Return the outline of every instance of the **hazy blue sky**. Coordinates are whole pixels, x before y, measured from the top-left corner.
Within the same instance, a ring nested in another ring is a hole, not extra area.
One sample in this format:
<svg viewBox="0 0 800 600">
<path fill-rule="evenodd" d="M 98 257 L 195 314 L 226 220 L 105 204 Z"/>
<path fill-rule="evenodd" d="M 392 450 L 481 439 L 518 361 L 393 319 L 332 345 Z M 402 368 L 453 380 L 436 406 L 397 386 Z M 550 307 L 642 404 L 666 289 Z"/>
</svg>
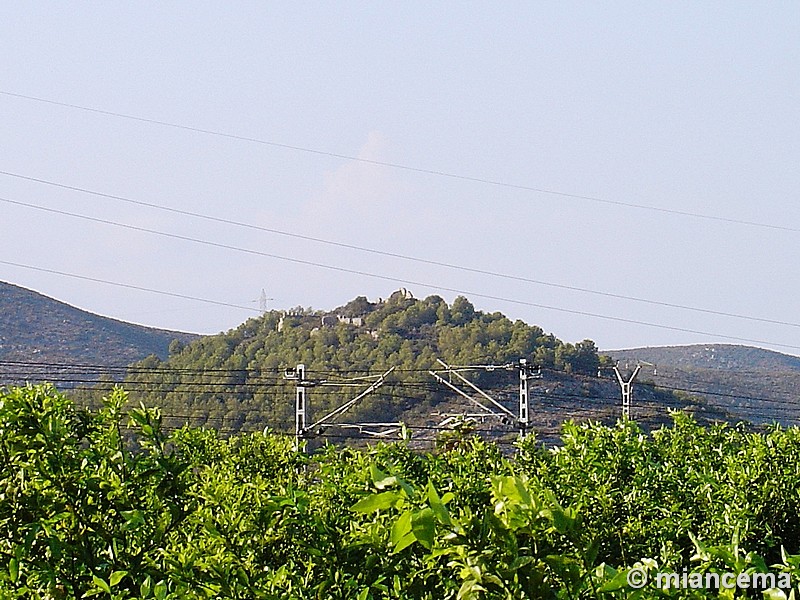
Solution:
<svg viewBox="0 0 800 600">
<path fill-rule="evenodd" d="M 601 349 L 702 342 L 748 343 L 800 355 L 798 252 L 800 233 L 800 2 L 730 2 L 711 2 L 382 3 L 264 2 L 3 3 L 0 19 L 0 171 L 322 239 L 539 281 L 535 283 L 424 264 L 201 220 L 0 174 L 0 260 L 251 307 L 265 288 L 272 308 L 333 308 L 357 296 L 384 297 L 405 284 L 418 298 L 437 293 L 451 302 L 461 289 L 480 308 L 537 324 L 568 342 L 593 338 Z M 165 328 L 211 333 L 235 327 L 252 313 L 0 264 L 0 278 L 101 314 Z M 394 281 L 174 239 L 9 204 L 8 199 L 290 258 L 387 277 Z M 277 145 L 217 136 L 27 99 L 11 93 L 271 142 Z M 508 184 L 503 186 L 335 157 L 330 153 Z M 564 286 L 749 317 L 744 319 L 555 287 Z M 705 220 L 664 210 L 720 217 Z"/>
</svg>

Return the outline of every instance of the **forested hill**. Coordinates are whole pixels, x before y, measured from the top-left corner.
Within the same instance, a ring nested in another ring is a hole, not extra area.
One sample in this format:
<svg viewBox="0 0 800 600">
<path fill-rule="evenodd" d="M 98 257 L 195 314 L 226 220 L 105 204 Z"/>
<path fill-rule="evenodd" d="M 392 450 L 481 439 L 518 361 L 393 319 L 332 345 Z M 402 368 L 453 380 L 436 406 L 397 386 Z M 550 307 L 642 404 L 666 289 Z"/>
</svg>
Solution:
<svg viewBox="0 0 800 600">
<path fill-rule="evenodd" d="M 309 421 L 361 392 L 372 380 L 356 379 L 395 368 L 385 385 L 354 407 L 355 418 L 386 421 L 400 418 L 408 423 L 430 425 L 430 412 L 465 411 L 453 403 L 454 394 L 432 378 L 428 370 L 440 368 L 437 358 L 451 365 L 505 365 L 523 358 L 543 368 L 543 378 L 534 385 L 535 420 L 554 428 L 569 417 L 615 419 L 619 416 L 619 390 L 614 380 L 597 378 L 598 369 L 604 362 L 592 340 L 566 344 L 537 326 L 510 320 L 502 314 L 480 312 L 465 298 L 459 297 L 450 305 L 437 295 L 418 300 L 402 289 L 385 300 L 371 302 L 362 296 L 332 311 L 295 310 L 284 312 L 272 311 L 224 334 L 203 337 L 173 353 L 165 363 L 153 357 L 134 365 L 127 387 L 147 404 L 165 406 L 165 414 L 193 423 L 234 431 L 266 426 L 291 431 L 294 426 L 294 382 L 283 378 L 284 371 L 304 363 L 308 378 L 319 385 L 309 390 Z M 518 389 L 518 372 L 512 368 L 485 372 L 470 372 L 467 376 L 513 408 Z M 690 401 L 675 402 L 674 395 L 649 389 L 639 396 L 653 405 L 649 414 L 668 421 L 666 407 L 685 408 Z M 710 418 L 725 418 L 719 411 Z"/>
<path fill-rule="evenodd" d="M 186 343 L 199 337 L 195 335 L 140 326 L 93 314 L 27 289 L 0 281 L 0 360 L 30 363 L 74 363 L 124 366 L 152 354 L 166 358 L 170 343 L 176 339 Z M 4 372 L 10 372 L 7 364 Z"/>
<path fill-rule="evenodd" d="M 184 368 L 250 369 L 265 372 L 280 370 L 303 362 L 309 370 L 375 372 L 389 367 L 426 370 L 435 367 L 437 357 L 451 364 L 501 364 L 524 357 L 543 367 L 569 372 L 590 374 L 597 371 L 599 357 L 594 342 L 587 340 L 574 344 L 563 343 L 551 334 L 546 334 L 540 327 L 509 319 L 500 313 L 479 312 L 465 297 L 459 297 L 450 305 L 437 295 L 421 300 L 413 298 L 408 292 L 398 291 L 384 301 L 370 302 L 364 297 L 359 297 L 345 305 L 328 312 L 300 308 L 283 312 L 273 311 L 260 318 L 251 319 L 228 333 L 201 338 L 170 357 L 169 366 Z"/>
</svg>

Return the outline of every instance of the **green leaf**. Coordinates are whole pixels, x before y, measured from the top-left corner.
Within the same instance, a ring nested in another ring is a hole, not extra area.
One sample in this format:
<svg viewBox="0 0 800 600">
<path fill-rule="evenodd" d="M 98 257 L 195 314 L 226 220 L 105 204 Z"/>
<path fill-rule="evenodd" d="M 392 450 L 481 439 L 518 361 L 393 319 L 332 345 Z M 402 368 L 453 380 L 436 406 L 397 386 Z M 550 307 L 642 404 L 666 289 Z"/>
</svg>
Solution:
<svg viewBox="0 0 800 600">
<path fill-rule="evenodd" d="M 398 541 L 393 550 L 393 553 L 398 553 L 400 552 L 418 540 L 413 533 L 414 532 L 409 532 Z"/>
<path fill-rule="evenodd" d="M 218 530 L 214 523 L 209 519 L 204 524 L 204 530 L 210 534 L 211 536 L 216 538 L 221 537 L 221 535 Z"/>
<path fill-rule="evenodd" d="M 142 598 L 147 598 L 150 596 L 152 589 L 152 580 L 149 574 L 140 586 L 140 594 Z"/>
<path fill-rule="evenodd" d="M 404 536 L 411 532 L 411 525 L 412 511 L 406 511 L 399 517 L 392 527 L 390 538 L 392 544 L 397 545 Z"/>
<path fill-rule="evenodd" d="M 144 515 L 141 510 L 132 510 L 128 511 L 122 511 L 121 513 L 126 522 L 122 529 L 126 530 L 132 530 L 140 527 L 145 524 L 145 520 Z"/>
<path fill-rule="evenodd" d="M 383 493 L 369 495 L 363 498 L 350 508 L 355 512 L 367 513 L 390 508 L 402 497 L 397 493 L 392 491 L 382 492 Z"/>
<path fill-rule="evenodd" d="M 432 511 L 437 520 L 442 524 L 450 527 L 452 524 L 449 513 L 437 492 L 431 481 L 429 479 L 427 487 L 427 492 L 429 504 Z"/>
<path fill-rule="evenodd" d="M 110 595 L 111 591 L 109 586 L 107 582 L 93 574 L 92 578 L 93 584 L 98 588 L 104 592 Z"/>
<path fill-rule="evenodd" d="M 612 576 L 603 583 L 598 590 L 600 592 L 611 592 L 626 588 L 629 588 L 628 575 L 628 570 L 623 569 L 616 571 L 609 567 L 609 572 Z"/>
<path fill-rule="evenodd" d="M 12 583 L 16 583 L 18 579 L 19 575 L 19 561 L 15 558 L 11 558 L 9 562 L 9 573 L 10 579 Z"/>
<path fill-rule="evenodd" d="M 134 423 L 138 425 L 144 425 L 147 421 L 147 417 L 146 412 L 141 409 L 135 409 L 129 412 L 129 417 Z"/>
<path fill-rule="evenodd" d="M 402 490 L 408 497 L 412 497 L 414 494 L 414 489 L 411 485 L 400 478 L 397 478 L 397 482 L 400 486 Z"/>
<path fill-rule="evenodd" d="M 463 582 L 457 594 L 457 600 L 477 600 L 482 596 L 481 592 L 486 592 L 485 588 L 481 586 L 479 582 L 473 579 L 468 579 Z"/>
<path fill-rule="evenodd" d="M 110 575 L 109 583 L 110 587 L 114 587 L 129 573 L 126 571 L 115 571 Z"/>
<path fill-rule="evenodd" d="M 526 506 L 533 506 L 533 500 L 528 490 L 525 480 L 517 476 L 513 478 L 514 489 L 516 497 L 519 499 L 520 503 Z"/>
<path fill-rule="evenodd" d="M 392 528 L 391 535 L 391 541 L 394 546 L 393 553 L 397 553 L 414 543 L 417 539 L 412 530 L 412 521 L 413 513 L 410 511 L 405 511 L 395 523 Z"/>
<path fill-rule="evenodd" d="M 155 586 L 153 591 L 154 595 L 157 600 L 165 600 L 167 593 L 167 584 L 162 580 L 157 582 Z"/>
<path fill-rule="evenodd" d="M 382 490 L 397 485 L 397 478 L 394 476 L 390 476 L 382 471 L 373 463 L 370 467 L 372 480 L 374 485 L 377 489 Z"/>
<path fill-rule="evenodd" d="M 582 566 L 578 560 L 568 555 L 547 555 L 544 560 L 559 576 L 563 580 L 570 585 L 575 585 L 581 580 Z"/>
<path fill-rule="evenodd" d="M 536 559 L 532 556 L 522 556 L 514 559 L 511 564 L 510 567 L 511 570 L 517 570 L 530 564 L 534 562 Z"/>
<path fill-rule="evenodd" d="M 565 534 L 572 530 L 576 523 L 577 516 L 575 510 L 570 508 L 564 509 L 558 506 L 546 511 L 542 511 L 547 513 L 551 520 L 556 531 L 561 534 Z"/>
<path fill-rule="evenodd" d="M 435 533 L 435 521 L 433 511 L 428 508 L 415 512 L 412 516 L 412 531 L 415 537 L 427 550 L 433 546 Z"/>
</svg>

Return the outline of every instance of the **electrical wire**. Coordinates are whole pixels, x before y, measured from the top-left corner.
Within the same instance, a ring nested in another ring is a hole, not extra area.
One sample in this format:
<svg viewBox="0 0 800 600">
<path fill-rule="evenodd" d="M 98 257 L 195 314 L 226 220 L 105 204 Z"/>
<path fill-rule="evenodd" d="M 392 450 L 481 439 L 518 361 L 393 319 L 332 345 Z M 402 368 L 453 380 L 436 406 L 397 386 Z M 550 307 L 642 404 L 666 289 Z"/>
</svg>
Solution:
<svg viewBox="0 0 800 600">
<path fill-rule="evenodd" d="M 97 283 L 156 294 L 166 296 L 190 300 L 220 306 L 235 308 L 260 313 L 260 311 L 255 308 L 193 296 L 171 292 L 130 284 L 116 282 L 88 276 L 18 263 L 4 260 L 0 260 L 0 264 L 62 276 Z"/>
<path fill-rule="evenodd" d="M 615 396 L 594 396 L 589 398 L 574 394 L 536 395 L 534 402 L 537 407 L 558 410 L 568 410 L 569 418 L 584 420 L 597 414 L 603 417 L 615 417 L 619 399 Z M 200 412 L 192 415 L 178 415 L 164 412 L 164 417 L 184 418 L 199 421 L 232 419 L 247 420 L 246 414 L 258 414 L 262 419 L 266 416 L 263 408 L 240 405 L 235 417 L 204 414 L 202 405 L 197 407 Z M 654 411 L 658 413 L 671 406 L 677 409 L 687 409 L 686 401 L 666 401 L 636 400 L 636 411 L 640 414 Z M 796 420 L 796 412 L 786 412 L 781 416 L 773 410 L 768 413 L 756 410 L 744 410 L 738 409 L 737 413 L 762 420 L 774 421 L 780 417 L 783 420 Z M 420 401 L 419 396 L 400 396 L 394 395 L 388 398 L 394 400 L 401 399 Z M 575 399 L 583 401 L 580 406 L 564 404 Z M 240 399 L 242 391 L 231 390 L 231 394 Z M 737 420 L 729 413 L 723 420 L 729 421 Z M 191 393 L 191 389 L 181 388 L 179 393 Z M 591 406 L 598 401 L 604 402 L 606 406 Z M 217 396 L 224 392 L 215 389 L 213 394 Z M 163 393 L 163 390 L 139 390 Z M 200 394 L 209 390 L 199 389 Z M 278 401 L 279 397 L 273 397 L 273 401 Z M 486 418 L 493 418 L 488 413 Z M 138 391 L 125 388 L 129 391 Z"/>
<path fill-rule="evenodd" d="M 791 405 L 796 405 L 800 406 L 800 400 L 795 400 L 791 398 L 784 398 L 780 399 L 727 392 L 721 392 L 712 390 L 671 386 L 666 388 L 672 391 L 679 391 L 689 393 L 728 398 L 737 399 L 749 400 L 761 402 L 777 403 L 778 402 Z M 702 385 L 710 382 L 685 379 L 677 376 L 659 375 L 659 379 L 671 379 L 677 381 L 687 381 L 691 383 Z M 659 385 L 657 387 L 664 387 Z"/>
<path fill-rule="evenodd" d="M 18 361 L 0 361 L 0 367 L 14 367 L 19 370 L 7 373 L 6 377 L 25 376 L 42 377 L 42 367 L 59 368 L 59 375 L 47 377 L 54 383 L 90 383 L 92 387 L 83 388 L 92 391 L 102 390 L 104 386 L 117 387 L 121 385 L 130 392 L 149 394 L 156 393 L 207 394 L 212 397 L 229 396 L 242 400 L 242 394 L 252 394 L 257 389 L 261 394 L 268 387 L 290 389 L 291 382 L 276 376 L 259 382 L 253 379 L 237 382 L 197 380 L 207 374 L 213 378 L 257 372 L 249 369 L 187 369 L 141 368 L 137 374 L 180 375 L 185 376 L 177 381 L 161 382 L 105 380 L 86 377 L 86 371 L 94 369 L 98 374 L 110 366 L 48 362 Z M 723 411 L 715 418 L 730 422 L 744 418 L 748 420 L 791 423 L 798 421 L 797 412 L 790 407 L 800 404 L 796 401 L 718 392 L 711 390 L 682 387 L 665 388 L 655 384 L 641 383 L 646 387 L 658 388 L 673 393 L 679 391 L 762 403 L 760 407 L 745 406 L 705 407 L 703 412 Z M 559 391 L 538 390 L 534 388 L 531 393 L 536 407 L 562 412 L 556 419 L 576 419 L 583 421 L 598 418 L 602 421 L 616 418 L 618 397 Z M 209 408 L 199 404 L 194 414 L 161 413 L 164 419 L 207 425 L 212 421 L 220 422 L 219 427 L 211 425 L 220 432 L 241 433 L 248 430 L 247 422 L 261 427 L 265 420 L 275 425 L 274 420 L 263 408 L 239 404 L 235 416 L 209 414 Z M 433 382 L 397 380 L 383 382 L 387 389 L 379 389 L 375 394 L 379 401 L 399 402 L 417 402 L 421 400 L 419 395 L 400 394 L 392 388 L 407 389 L 424 394 L 442 394 L 441 386 Z M 645 422 L 651 418 L 661 419 L 665 408 L 687 409 L 687 400 L 666 397 L 659 400 L 636 399 L 635 410 L 639 420 Z M 321 388 L 315 391 L 315 398 L 332 398 L 336 400 L 322 404 L 331 405 L 342 397 L 341 392 Z M 354 432 L 337 436 L 332 434 L 327 437 L 352 440 L 365 439 Z M 417 425 L 411 429 L 449 430 L 439 426 Z M 71 366 L 81 372 L 82 378 L 63 372 Z M 279 395 L 265 396 L 274 404 L 289 395 L 284 393 L 283 398 Z M 319 371 L 324 377 L 341 376 L 341 371 L 331 372 Z M 506 398 L 512 394 L 508 388 L 505 393 L 501 389 L 497 394 L 499 398 Z M 544 423 L 531 423 L 533 430 L 543 431 Z M 226 428 L 222 425 L 230 420 L 239 423 L 236 427 Z M 763 406 L 765 402 L 779 405 L 767 411 Z M 427 369 L 404 369 L 410 373 L 427 371 Z M 486 430 L 496 434 L 503 430 L 498 428 Z M 118 373 L 124 372 L 124 368 L 113 366 Z M 256 416 L 256 423 L 250 421 L 248 415 Z M 352 382 L 352 377 L 339 383 L 348 384 Z M 544 372 L 558 373 L 545 368 Z M 597 406 L 598 401 L 606 405 Z"/>
<path fill-rule="evenodd" d="M 256 225 L 234 220 L 166 206 L 125 197 L 96 191 L 43 179 L 0 170 L 0 174 L 20 179 L 127 203 L 200 219 L 283 236 L 371 254 L 470 273 L 490 276 L 496 278 L 533 284 L 542 286 L 663 307 L 683 310 L 756 322 L 800 328 L 800 323 L 746 315 L 626 295 L 563 284 L 482 269 L 355 245 L 287 231 Z"/>
<path fill-rule="evenodd" d="M 792 232 L 800 232 L 800 228 L 777 224 L 730 218 L 721 216 L 607 199 L 593 196 L 570 193 L 556 190 L 512 183 L 494 179 L 478 177 L 438 170 L 382 161 L 269 140 L 169 122 L 161 120 L 63 102 L 4 90 L 0 90 L 1 95 L 123 119 L 207 135 L 322 156 L 440 177 L 503 188 L 538 193 L 564 198 L 581 200 L 596 203 L 692 218 L 765 229 Z"/>
<path fill-rule="evenodd" d="M 124 366 L 108 364 L 37 361 L 25 361 L 0 359 L 0 366 L 18 366 L 35 368 L 39 367 L 46 368 L 62 368 L 104 371 L 116 371 L 131 374 L 141 373 L 150 374 L 201 374 L 206 375 L 210 374 L 222 376 L 233 374 L 252 373 L 257 369 L 234 368 L 194 368 L 168 367 L 145 367 L 136 365 Z M 271 370 L 266 371 L 278 373 L 281 370 Z M 256 371 L 263 373 L 263 368 Z M 281 379 L 279 376 L 274 379 Z"/>
<path fill-rule="evenodd" d="M 280 377 L 248 376 L 256 369 L 240 369 L 206 368 L 201 369 L 146 367 L 122 367 L 115 365 L 80 363 L 0 360 L 0 367 L 12 367 L 18 370 L 6 370 L 3 374 L 6 378 L 21 377 L 41 377 L 53 383 L 92 383 L 100 385 L 138 386 L 142 389 L 153 388 L 157 391 L 165 387 L 183 386 L 180 391 L 185 391 L 185 386 L 197 386 L 205 391 L 227 387 L 240 388 L 236 393 L 240 394 L 242 388 L 269 387 L 291 387 L 292 381 Z M 205 381 L 197 379 L 183 379 L 168 381 L 109 380 L 95 379 L 68 375 L 70 369 L 79 371 L 81 375 L 87 376 L 92 369 L 99 375 L 106 375 L 108 371 L 131 375 L 159 375 L 229 377 L 235 375 L 245 375 L 246 379 L 240 382 L 216 381 Z M 800 401 L 789 398 L 775 398 L 710 390 L 694 387 L 666 386 L 641 382 L 639 386 L 654 387 L 670 392 L 680 392 L 791 406 L 800 406 Z M 397 380 L 384 382 L 382 387 L 389 388 L 397 387 L 416 390 L 425 393 L 442 392 L 443 388 L 437 382 Z M 605 396 L 559 393 L 538 394 L 540 398 L 603 400 L 616 400 L 617 396 Z M 315 396 L 340 397 L 341 393 L 334 390 L 326 391 L 318 387 Z M 427 368 L 394 369 L 409 373 L 428 373 Z M 343 371 L 317 371 L 326 379 Z M 392 394 L 395 399 L 419 400 L 419 396 L 407 396 Z M 42 369 L 61 369 L 59 373 L 42 373 Z M 679 377 L 661 375 L 664 379 L 683 380 Z M 558 375 L 562 372 L 549 369 L 542 370 Z M 364 382 L 358 387 L 366 387 L 368 382 Z M 271 371 L 280 373 L 280 368 Z M 336 381 L 327 382 L 336 385 Z M 708 382 L 693 382 L 702 384 Z"/>
<path fill-rule="evenodd" d="M 499 296 L 395 277 L 308 260 L 285 256 L 182 235 L 70 212 L 4 198 L 0 198 L 1 202 L 126 229 L 199 244 L 211 247 L 279 260 L 291 263 L 398 283 L 405 285 L 417 286 L 442 291 L 558 312 L 667 330 L 784 348 L 800 351 L 800 346 L 710 332 L 596 313 L 580 310 L 570 309 Z M 25 268 L 30 268 L 82 279 L 88 279 L 103 283 L 109 282 L 86 277 L 4 261 L 0 263 Z M 123 287 L 136 287 L 123 284 L 117 284 Z M 255 310 L 248 306 L 246 310 Z"/>
</svg>

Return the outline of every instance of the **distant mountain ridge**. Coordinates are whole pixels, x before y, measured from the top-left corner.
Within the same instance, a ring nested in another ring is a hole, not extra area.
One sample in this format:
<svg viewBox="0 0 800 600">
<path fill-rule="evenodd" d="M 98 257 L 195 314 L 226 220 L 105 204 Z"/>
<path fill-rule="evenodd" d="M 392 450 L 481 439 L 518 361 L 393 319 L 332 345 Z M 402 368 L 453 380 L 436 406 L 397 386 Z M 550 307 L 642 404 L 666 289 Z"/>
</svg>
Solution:
<svg viewBox="0 0 800 600">
<path fill-rule="evenodd" d="M 618 359 L 633 360 L 637 359 L 659 364 L 699 369 L 699 368 L 728 370 L 737 369 L 769 369 L 781 371 L 800 372 L 800 357 L 789 355 L 774 351 L 742 345 L 724 344 L 694 344 L 694 345 L 650 347 L 607 351 L 603 353 Z"/>
<path fill-rule="evenodd" d="M 25 288 L 0 281 L 0 360 L 51 363 L 74 363 L 125 366 L 153 354 L 166 359 L 172 340 L 188 343 L 201 336 L 195 334 L 157 329 L 129 323 L 91 313 Z"/>
<path fill-rule="evenodd" d="M 757 423 L 777 421 L 786 424 L 796 423 L 800 417 L 800 400 L 797 395 L 800 384 L 800 358 L 765 349 L 729 344 L 699 344 L 695 345 L 637 348 L 602 352 L 615 360 L 632 365 L 639 361 L 656 365 L 655 371 L 644 369 L 641 376 L 658 385 L 706 398 L 713 405 L 730 411 L 739 418 Z"/>
</svg>

